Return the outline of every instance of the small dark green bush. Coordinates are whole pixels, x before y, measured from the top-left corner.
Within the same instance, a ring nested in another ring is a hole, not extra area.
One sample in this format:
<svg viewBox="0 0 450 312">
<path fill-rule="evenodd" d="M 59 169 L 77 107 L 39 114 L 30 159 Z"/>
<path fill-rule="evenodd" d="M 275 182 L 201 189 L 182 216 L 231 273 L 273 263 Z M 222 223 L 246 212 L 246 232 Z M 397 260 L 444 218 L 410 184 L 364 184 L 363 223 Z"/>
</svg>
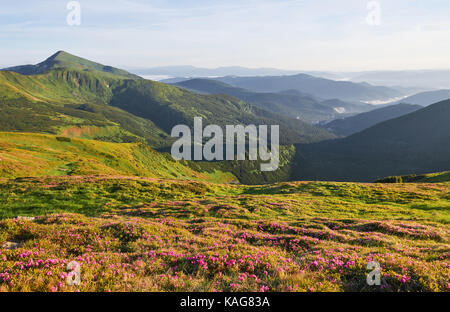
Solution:
<svg viewBox="0 0 450 312">
<path fill-rule="evenodd" d="M 376 183 L 403 183 L 403 178 L 400 176 L 390 176 L 392 177 L 387 177 L 376 181 Z"/>
<path fill-rule="evenodd" d="M 60 142 L 71 142 L 71 139 L 66 137 L 56 137 L 56 140 Z"/>
</svg>

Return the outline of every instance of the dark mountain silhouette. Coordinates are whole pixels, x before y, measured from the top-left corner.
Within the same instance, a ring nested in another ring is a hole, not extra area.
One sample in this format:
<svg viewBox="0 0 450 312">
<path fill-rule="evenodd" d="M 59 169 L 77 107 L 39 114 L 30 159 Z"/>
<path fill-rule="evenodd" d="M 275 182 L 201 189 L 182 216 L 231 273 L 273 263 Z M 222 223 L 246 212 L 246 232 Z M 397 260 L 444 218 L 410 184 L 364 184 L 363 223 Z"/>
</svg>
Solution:
<svg viewBox="0 0 450 312">
<path fill-rule="evenodd" d="M 296 155 L 293 179 L 352 181 L 373 181 L 387 176 L 415 174 L 446 171 L 450 169 L 450 100 L 440 102 L 406 115 L 380 123 L 370 128 L 346 138 L 313 144 L 301 145 L 296 146 Z"/>
</svg>

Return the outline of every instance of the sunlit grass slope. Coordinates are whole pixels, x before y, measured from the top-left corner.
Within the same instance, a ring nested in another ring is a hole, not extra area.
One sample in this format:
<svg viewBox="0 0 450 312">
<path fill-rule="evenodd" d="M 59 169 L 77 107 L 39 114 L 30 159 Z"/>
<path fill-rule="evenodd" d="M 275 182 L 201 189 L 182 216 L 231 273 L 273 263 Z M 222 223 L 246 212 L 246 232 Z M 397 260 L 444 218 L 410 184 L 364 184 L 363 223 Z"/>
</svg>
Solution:
<svg viewBox="0 0 450 312">
<path fill-rule="evenodd" d="M 0 177 L 13 178 L 17 177 L 38 176 L 85 175 L 119 175 L 166 178 L 171 179 L 187 179 L 226 182 L 234 180 L 231 174 L 225 174 L 217 171 L 208 173 L 199 173 L 178 162 L 173 161 L 169 155 L 156 152 L 142 143 L 114 143 L 37 134 L 23 133 L 0 133 Z"/>
<path fill-rule="evenodd" d="M 413 176 L 406 176 L 405 179 L 408 182 L 422 182 L 429 183 L 446 182 L 450 182 L 450 171 L 446 171 L 448 172 L 443 172 L 426 174 Z"/>
</svg>

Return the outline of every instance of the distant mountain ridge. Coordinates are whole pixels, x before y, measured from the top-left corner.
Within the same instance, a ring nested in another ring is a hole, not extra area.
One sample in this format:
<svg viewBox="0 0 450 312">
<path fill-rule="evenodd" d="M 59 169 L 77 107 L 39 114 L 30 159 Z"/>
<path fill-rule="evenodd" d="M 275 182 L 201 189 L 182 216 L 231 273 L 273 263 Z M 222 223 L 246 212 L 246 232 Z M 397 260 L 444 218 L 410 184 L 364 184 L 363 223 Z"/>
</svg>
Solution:
<svg viewBox="0 0 450 312">
<path fill-rule="evenodd" d="M 419 105 L 401 104 L 384 107 L 342 119 L 337 119 L 323 125 L 322 127 L 335 134 L 341 136 L 348 136 L 371 127 L 381 122 L 399 117 L 416 111 L 423 107 Z"/>
<path fill-rule="evenodd" d="M 291 70 L 286 70 L 271 68 L 250 68 L 238 66 L 221 67 L 213 68 L 203 68 L 186 65 L 184 66 L 164 66 L 145 69 L 138 69 L 134 70 L 137 74 L 142 75 L 168 76 L 173 77 L 195 78 L 198 77 L 209 77 L 228 76 L 232 75 L 239 76 L 256 76 L 279 75 L 290 75 L 299 73 L 301 71 Z"/>
<path fill-rule="evenodd" d="M 345 101 L 356 102 L 380 100 L 388 100 L 403 95 L 402 92 L 392 88 L 375 86 L 365 83 L 355 83 L 347 81 L 336 81 L 312 76 L 305 74 L 296 74 L 298 75 L 285 76 L 245 77 L 235 77 L 231 76 L 215 78 L 217 80 L 224 82 L 233 86 L 242 88 L 257 92 L 278 92 L 286 90 L 295 90 L 315 96 L 324 99 L 339 99 Z"/>
<path fill-rule="evenodd" d="M 367 71 L 346 72 L 332 71 L 300 71 L 313 76 L 336 80 L 349 81 L 357 83 L 366 82 L 374 85 L 392 87 L 396 89 L 402 88 L 409 89 L 409 92 L 421 92 L 439 89 L 450 89 L 450 70 L 446 69 L 441 70 L 429 69 L 422 70 L 389 70 Z"/>
<path fill-rule="evenodd" d="M 351 77 L 350 80 L 356 82 L 361 82 L 365 81 L 377 85 L 393 86 L 412 87 L 417 87 L 429 89 L 450 89 L 450 70 L 405 70 L 401 71 L 397 70 L 398 71 L 374 71 L 355 73 L 346 76 Z"/>
<path fill-rule="evenodd" d="M 372 105 L 360 103 L 349 103 L 337 100 L 328 100 L 324 101 L 315 97 L 296 90 L 287 90 L 280 92 L 254 92 L 241 88 L 232 86 L 221 81 L 213 79 L 208 79 L 196 78 L 175 83 L 174 85 L 198 92 L 208 94 L 225 94 L 230 95 L 250 103 L 263 109 L 290 117 L 298 118 L 307 122 L 314 123 L 325 120 L 331 120 L 340 116 L 345 116 L 370 110 L 374 108 Z"/>
<path fill-rule="evenodd" d="M 423 106 L 427 106 L 432 104 L 435 103 L 449 99 L 450 99 L 450 90 L 434 90 L 436 91 L 431 91 L 423 92 L 413 95 L 396 102 L 397 103 L 402 103 L 415 104 Z"/>
</svg>

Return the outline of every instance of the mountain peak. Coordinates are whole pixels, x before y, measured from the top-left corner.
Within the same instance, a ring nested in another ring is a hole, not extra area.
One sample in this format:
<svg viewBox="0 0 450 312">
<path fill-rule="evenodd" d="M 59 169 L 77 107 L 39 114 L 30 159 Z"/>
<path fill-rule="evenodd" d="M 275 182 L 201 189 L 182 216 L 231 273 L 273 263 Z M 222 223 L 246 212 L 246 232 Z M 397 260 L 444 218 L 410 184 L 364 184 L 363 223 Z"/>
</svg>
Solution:
<svg viewBox="0 0 450 312">
<path fill-rule="evenodd" d="M 55 57 L 61 55 L 71 55 L 71 54 L 65 51 L 61 50 L 58 51 L 50 57 Z"/>
<path fill-rule="evenodd" d="M 53 66 L 56 64 L 62 65 L 60 66 L 55 66 L 58 67 L 67 67 L 76 65 L 75 66 L 77 67 L 83 64 L 90 63 L 94 63 L 90 61 L 61 50 L 55 53 L 42 62 L 36 65 L 37 66 L 45 64 L 47 65 L 50 64 Z"/>
<path fill-rule="evenodd" d="M 67 57 L 67 56 L 71 57 L 75 57 L 75 56 L 65 51 L 61 50 L 58 51 L 54 54 L 50 56 L 47 60 L 54 59 L 62 57 Z"/>
<path fill-rule="evenodd" d="M 35 65 L 28 65 L 6 68 L 5 70 L 16 72 L 25 75 L 33 75 L 46 73 L 51 70 L 63 68 L 66 69 L 71 69 L 102 73 L 107 73 L 134 79 L 141 79 L 140 77 L 123 70 L 108 66 L 103 65 L 74 55 L 62 50 L 59 50 L 44 61 Z"/>
</svg>

